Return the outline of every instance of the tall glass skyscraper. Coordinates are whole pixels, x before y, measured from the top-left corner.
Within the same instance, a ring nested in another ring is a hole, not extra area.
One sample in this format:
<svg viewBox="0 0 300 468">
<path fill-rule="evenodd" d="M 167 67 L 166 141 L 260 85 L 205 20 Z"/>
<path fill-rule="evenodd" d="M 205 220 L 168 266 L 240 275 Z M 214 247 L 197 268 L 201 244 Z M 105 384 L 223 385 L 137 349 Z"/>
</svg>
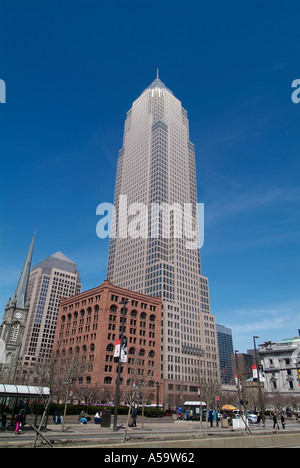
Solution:
<svg viewBox="0 0 300 468">
<path fill-rule="evenodd" d="M 198 224 L 195 220 L 197 211 L 197 194 L 194 145 L 189 140 L 189 124 L 186 109 L 158 77 L 133 104 L 126 117 L 124 133 L 123 146 L 119 152 L 114 200 L 116 229 L 110 240 L 107 277 L 114 285 L 152 296 L 161 296 L 163 304 L 162 341 L 162 376 L 166 382 L 165 391 L 169 396 L 169 403 L 174 403 L 174 397 L 196 391 L 200 379 L 219 379 L 218 353 L 215 317 L 210 314 L 209 289 L 208 280 L 201 272 Z M 134 227 L 129 223 L 134 219 Z"/>
</svg>

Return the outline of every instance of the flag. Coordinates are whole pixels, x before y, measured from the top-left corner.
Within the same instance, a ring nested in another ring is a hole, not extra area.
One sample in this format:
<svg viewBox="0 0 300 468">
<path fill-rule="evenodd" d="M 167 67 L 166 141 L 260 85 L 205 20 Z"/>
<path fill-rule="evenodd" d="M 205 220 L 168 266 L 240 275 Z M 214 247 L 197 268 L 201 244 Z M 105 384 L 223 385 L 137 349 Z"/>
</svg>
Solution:
<svg viewBox="0 0 300 468">
<path fill-rule="evenodd" d="M 114 354 L 114 361 L 115 363 L 119 362 L 120 357 L 121 355 L 121 361 L 122 363 L 126 363 L 127 361 L 127 338 L 124 338 L 122 342 L 122 347 L 121 345 L 121 341 L 119 338 L 116 342 L 116 344 Z"/>
<path fill-rule="evenodd" d="M 116 342 L 116 344 L 114 354 L 114 362 L 119 362 L 120 354 L 120 349 L 121 341 L 119 338 Z"/>
<path fill-rule="evenodd" d="M 124 338 L 122 343 L 121 352 L 121 361 L 122 363 L 126 363 L 127 361 L 127 338 Z"/>
</svg>

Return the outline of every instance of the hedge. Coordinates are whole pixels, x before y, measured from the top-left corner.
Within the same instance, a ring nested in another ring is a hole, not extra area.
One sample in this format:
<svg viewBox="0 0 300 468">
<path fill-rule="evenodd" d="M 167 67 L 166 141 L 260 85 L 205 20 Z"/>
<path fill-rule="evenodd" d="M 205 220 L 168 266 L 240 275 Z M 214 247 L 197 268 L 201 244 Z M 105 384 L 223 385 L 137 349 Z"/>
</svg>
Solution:
<svg viewBox="0 0 300 468">
<path fill-rule="evenodd" d="M 68 404 L 66 414 L 69 415 L 79 415 L 82 410 L 88 415 L 94 415 L 98 412 L 103 410 L 108 409 L 114 414 L 114 407 L 86 405 L 74 405 Z M 144 412 L 145 417 L 152 418 L 161 418 L 166 416 L 166 412 L 160 409 L 145 407 Z M 59 404 L 51 403 L 50 407 L 49 414 L 52 415 L 58 410 L 59 410 L 62 416 L 64 412 L 64 404 Z M 118 406 L 118 415 L 128 415 L 128 406 Z M 142 409 L 140 406 L 138 409 L 138 415 L 142 416 Z"/>
</svg>

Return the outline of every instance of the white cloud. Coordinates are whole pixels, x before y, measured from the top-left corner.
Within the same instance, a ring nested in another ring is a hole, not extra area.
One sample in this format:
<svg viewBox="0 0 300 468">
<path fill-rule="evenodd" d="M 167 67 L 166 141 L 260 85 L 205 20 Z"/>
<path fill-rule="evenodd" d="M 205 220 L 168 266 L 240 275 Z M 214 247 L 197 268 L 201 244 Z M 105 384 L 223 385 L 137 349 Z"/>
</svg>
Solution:
<svg viewBox="0 0 300 468">
<path fill-rule="evenodd" d="M 234 346 L 241 352 L 246 352 L 247 349 L 253 349 L 253 336 L 260 336 L 260 343 L 268 340 L 277 341 L 285 338 L 289 338 L 297 335 L 300 328 L 300 299 L 284 303 L 271 305 L 264 308 L 259 307 L 255 308 L 238 309 L 230 313 L 229 320 L 226 321 L 226 326 L 232 329 Z"/>
</svg>

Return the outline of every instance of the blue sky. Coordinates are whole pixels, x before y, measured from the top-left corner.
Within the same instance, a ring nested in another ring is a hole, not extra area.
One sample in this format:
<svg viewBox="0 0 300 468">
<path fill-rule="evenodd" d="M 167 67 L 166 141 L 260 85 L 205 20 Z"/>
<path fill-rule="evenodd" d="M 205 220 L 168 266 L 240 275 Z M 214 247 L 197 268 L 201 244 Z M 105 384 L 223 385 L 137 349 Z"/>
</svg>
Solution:
<svg viewBox="0 0 300 468">
<path fill-rule="evenodd" d="M 295 336 L 300 325 L 300 219 L 300 162 L 300 105 L 291 102 L 292 80 L 300 78 L 300 12 L 298 2 L 291 0 L 287 3 L 278 0 L 212 2 L 192 1 L 180 2 L 163 0 L 158 3 L 146 1 L 52 0 L 1 0 L 0 57 L 0 79 L 5 80 L 7 89 L 6 104 L 0 104 L 1 201 L 0 208 L 0 319 L 8 298 L 13 294 L 35 227 L 37 232 L 33 264 L 60 250 L 78 264 L 84 290 L 94 287 L 105 279 L 109 243 L 96 237 L 96 208 L 99 203 L 113 200 L 118 151 L 122 145 L 124 119 L 132 103 L 155 78 L 158 66 L 161 80 L 170 88 L 188 112 L 191 140 L 195 145 L 197 171 L 198 201 L 205 203 L 205 242 L 201 251 L 202 271 L 210 280 L 211 310 L 218 322 L 233 328 L 234 347 L 242 352 L 252 347 L 252 335 L 259 335 L 261 342 Z"/>
</svg>

